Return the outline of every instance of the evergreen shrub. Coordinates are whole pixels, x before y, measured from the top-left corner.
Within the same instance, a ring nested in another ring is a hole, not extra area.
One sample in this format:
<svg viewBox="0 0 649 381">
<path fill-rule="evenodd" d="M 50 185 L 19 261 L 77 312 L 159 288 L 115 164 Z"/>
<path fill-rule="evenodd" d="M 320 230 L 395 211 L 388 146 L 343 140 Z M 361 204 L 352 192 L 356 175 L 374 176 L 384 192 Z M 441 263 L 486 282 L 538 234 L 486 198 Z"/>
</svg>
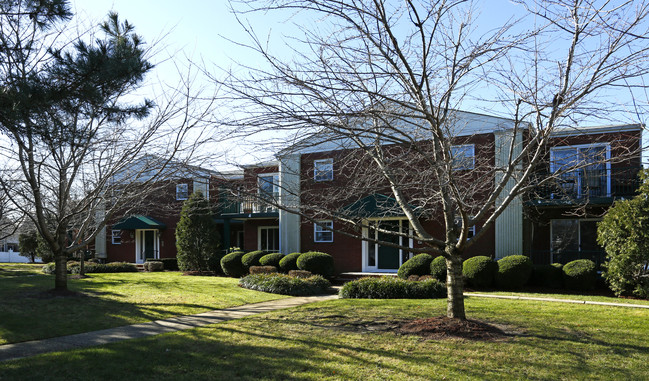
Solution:
<svg viewBox="0 0 649 381">
<path fill-rule="evenodd" d="M 297 265 L 298 269 L 303 270 L 309 271 L 314 274 L 325 276 L 331 276 L 334 270 L 334 266 L 333 257 L 328 254 L 320 252 L 311 251 L 303 254 L 298 257 L 297 261 Z"/>
<path fill-rule="evenodd" d="M 563 266 L 563 276 L 565 287 L 570 290 L 586 291 L 595 289 L 597 277 L 596 266 L 594 262 L 588 259 L 579 259 L 568 263 Z"/>
<path fill-rule="evenodd" d="M 520 289 L 526 285 L 530 278 L 533 266 L 531 259 L 529 257 L 522 255 L 511 255 L 503 258 L 498 261 L 498 269 L 496 273 L 495 280 L 496 286 L 501 289 L 516 290 Z"/>
<path fill-rule="evenodd" d="M 367 277 L 345 283 L 341 289 L 339 295 L 342 298 L 382 299 L 423 299 L 442 298 L 446 297 L 446 287 L 440 282 L 434 279 L 430 279 L 422 281 L 410 281 L 394 277 Z"/>
<path fill-rule="evenodd" d="M 494 277 L 497 270 L 497 263 L 487 256 L 475 256 L 464 261 L 462 270 L 465 281 L 466 280 L 467 284 L 475 288 L 488 288 L 493 285 Z"/>
<path fill-rule="evenodd" d="M 292 253 L 285 256 L 280 260 L 279 265 L 280 270 L 284 273 L 288 273 L 291 270 L 298 270 L 297 264 L 297 260 L 301 253 Z"/>
<path fill-rule="evenodd" d="M 241 258 L 246 254 L 241 251 L 236 251 L 226 255 L 222 258 L 220 262 L 223 272 L 226 276 L 238 278 L 243 276 L 247 273 L 247 269 L 242 265 Z"/>
<path fill-rule="evenodd" d="M 404 279 L 408 279 L 412 275 L 420 276 L 430 274 L 430 265 L 433 259 L 431 255 L 423 253 L 416 255 L 409 259 L 401 265 L 399 269 L 397 274 L 399 278 Z"/>
<path fill-rule="evenodd" d="M 259 259 L 259 264 L 262 266 L 274 266 L 278 268 L 280 267 L 279 263 L 284 256 L 283 254 L 279 253 L 272 253 L 265 255 Z"/>
<path fill-rule="evenodd" d="M 444 283 L 446 282 L 447 270 L 446 265 L 446 261 L 444 257 L 440 255 L 436 257 L 431 261 L 430 268 L 430 274 L 436 279 Z"/>
<path fill-rule="evenodd" d="M 330 285 L 329 281 L 322 276 L 316 275 L 306 278 L 298 278 L 283 274 L 251 274 L 241 279 L 239 285 L 244 288 L 265 292 L 287 295 L 299 296 L 323 294 L 329 289 Z"/>
</svg>

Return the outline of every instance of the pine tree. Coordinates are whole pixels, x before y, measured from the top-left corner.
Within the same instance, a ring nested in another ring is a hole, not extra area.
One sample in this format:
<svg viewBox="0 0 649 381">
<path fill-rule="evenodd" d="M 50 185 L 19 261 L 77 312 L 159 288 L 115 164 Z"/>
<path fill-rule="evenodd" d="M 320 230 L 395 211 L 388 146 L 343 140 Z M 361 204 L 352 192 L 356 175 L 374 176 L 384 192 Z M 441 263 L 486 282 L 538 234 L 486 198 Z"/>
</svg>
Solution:
<svg viewBox="0 0 649 381">
<path fill-rule="evenodd" d="M 202 271 L 215 270 L 217 267 L 209 265 L 213 262 L 217 264 L 220 257 L 218 254 L 220 245 L 220 237 L 218 233 L 215 221 L 213 219 L 209 202 L 200 192 L 194 192 L 184 204 L 180 216 L 180 220 L 176 227 L 176 244 L 178 252 L 177 257 L 180 270 L 185 271 Z"/>
</svg>

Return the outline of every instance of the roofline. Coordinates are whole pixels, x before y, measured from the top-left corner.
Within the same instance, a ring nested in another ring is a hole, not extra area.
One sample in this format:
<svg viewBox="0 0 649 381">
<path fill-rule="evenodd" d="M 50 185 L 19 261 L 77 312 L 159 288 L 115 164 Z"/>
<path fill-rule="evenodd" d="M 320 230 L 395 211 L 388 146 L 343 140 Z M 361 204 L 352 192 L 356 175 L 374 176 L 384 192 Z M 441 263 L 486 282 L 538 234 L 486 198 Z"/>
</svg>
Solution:
<svg viewBox="0 0 649 381">
<path fill-rule="evenodd" d="M 607 125 L 578 127 L 565 127 L 559 128 L 552 132 L 550 136 L 554 137 L 571 136 L 589 134 L 612 133 L 616 132 L 641 131 L 645 128 L 644 124 L 638 123 L 632 124 Z"/>
</svg>

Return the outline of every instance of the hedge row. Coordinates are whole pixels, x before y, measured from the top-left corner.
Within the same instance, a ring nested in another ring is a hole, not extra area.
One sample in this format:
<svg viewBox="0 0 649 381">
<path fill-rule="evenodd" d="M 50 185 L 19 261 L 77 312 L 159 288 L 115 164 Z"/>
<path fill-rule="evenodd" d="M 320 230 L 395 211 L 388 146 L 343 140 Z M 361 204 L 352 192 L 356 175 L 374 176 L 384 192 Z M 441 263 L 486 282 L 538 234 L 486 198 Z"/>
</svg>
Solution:
<svg viewBox="0 0 649 381">
<path fill-rule="evenodd" d="M 528 284 L 539 287 L 554 288 L 564 288 L 575 290 L 594 290 L 597 279 L 596 266 L 592 261 L 586 259 L 576 260 L 563 266 L 559 264 L 534 266 L 529 257 L 521 255 L 513 255 L 502 258 L 497 262 L 486 256 L 478 256 L 469 258 L 463 262 L 463 275 L 467 286 L 478 289 L 496 287 L 500 289 L 515 290 L 520 289 Z M 407 261 L 399 268 L 398 275 L 401 279 L 407 279 L 414 276 L 430 275 L 441 282 L 445 282 L 446 276 L 446 260 L 441 256 L 434 258 L 427 254 L 418 254 Z"/>
<path fill-rule="evenodd" d="M 255 251 L 247 253 L 238 251 L 225 255 L 221 260 L 221 267 L 225 275 L 233 277 L 241 277 L 249 274 L 252 267 L 261 266 L 273 266 L 283 273 L 287 273 L 292 270 L 304 270 L 314 274 L 321 275 L 327 277 L 333 275 L 334 268 L 333 257 L 329 254 L 318 252 L 294 253 L 285 256 L 278 253 L 266 253 L 262 251 Z"/>
<path fill-rule="evenodd" d="M 133 263 L 119 262 L 113 262 L 105 264 L 102 264 L 90 262 L 84 262 L 84 273 L 107 273 L 130 272 L 138 272 L 137 268 Z M 75 261 L 69 261 L 67 264 L 67 273 L 72 274 L 80 274 L 80 263 Z M 42 271 L 46 274 L 54 274 L 55 270 L 55 263 L 51 262 L 43 266 Z"/>
<path fill-rule="evenodd" d="M 306 278 L 291 277 L 285 274 L 252 274 L 244 277 L 239 281 L 239 285 L 244 288 L 265 292 L 287 295 L 299 296 L 323 294 L 330 288 L 330 282 L 320 275 L 316 275 Z"/>
<path fill-rule="evenodd" d="M 390 299 L 423 299 L 442 298 L 446 297 L 446 286 L 434 278 L 415 282 L 393 277 L 379 277 L 377 278 L 365 278 L 345 283 L 341 289 L 339 295 L 342 298 Z"/>
</svg>

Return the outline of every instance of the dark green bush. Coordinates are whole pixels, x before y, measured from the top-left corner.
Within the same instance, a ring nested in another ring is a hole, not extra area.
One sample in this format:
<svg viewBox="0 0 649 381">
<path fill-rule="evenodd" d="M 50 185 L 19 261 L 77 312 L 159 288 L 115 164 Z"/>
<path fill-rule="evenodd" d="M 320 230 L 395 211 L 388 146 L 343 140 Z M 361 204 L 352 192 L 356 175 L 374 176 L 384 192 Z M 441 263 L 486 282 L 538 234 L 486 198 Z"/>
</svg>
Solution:
<svg viewBox="0 0 649 381">
<path fill-rule="evenodd" d="M 247 273 L 247 269 L 242 265 L 241 258 L 246 254 L 243 252 L 233 252 L 226 255 L 221 259 L 220 263 L 224 274 L 231 277 L 239 277 L 243 276 Z"/>
<path fill-rule="evenodd" d="M 276 267 L 274 266 L 251 266 L 249 270 L 250 275 L 251 274 L 269 274 L 276 273 L 278 272 Z"/>
<path fill-rule="evenodd" d="M 563 275 L 562 264 L 557 263 L 549 265 L 537 265 L 533 266 L 530 282 L 531 285 L 540 287 L 559 289 L 563 287 Z"/>
<path fill-rule="evenodd" d="M 207 266 L 208 270 L 213 272 L 216 274 L 222 274 L 223 272 L 221 266 L 221 259 L 223 258 L 224 254 L 220 251 L 218 251 L 209 256 L 208 260 L 207 261 Z"/>
<path fill-rule="evenodd" d="M 171 271 L 177 271 L 179 270 L 177 258 L 163 258 L 158 260 L 163 263 L 164 267 L 164 270 Z"/>
<path fill-rule="evenodd" d="M 84 262 L 84 273 L 108 273 L 131 272 L 138 272 L 137 268 L 134 264 L 130 263 L 122 262 L 113 262 L 105 264 L 101 264 L 89 262 Z M 67 264 L 67 269 L 68 273 L 75 274 L 80 274 L 80 263 L 75 261 L 69 261 Z"/>
<path fill-rule="evenodd" d="M 297 278 L 282 274 L 252 274 L 242 278 L 239 282 L 239 286 L 253 290 L 286 295 L 298 296 L 324 294 L 329 288 L 331 283 L 321 276 L 317 275 L 307 278 Z"/>
<path fill-rule="evenodd" d="M 522 255 L 512 255 L 503 258 L 498 261 L 498 269 L 495 277 L 495 281 L 498 288 L 513 290 L 517 290 L 520 289 L 528 283 L 531 275 L 533 265 L 531 260 L 529 257 Z"/>
<path fill-rule="evenodd" d="M 464 261 L 463 266 L 463 275 L 468 285 L 475 288 L 488 288 L 492 286 L 495 274 L 497 270 L 497 263 L 490 258 L 485 256 L 475 256 Z"/>
<path fill-rule="evenodd" d="M 284 256 L 284 255 L 280 253 L 271 253 L 264 256 L 259 259 L 259 262 L 261 266 L 274 266 L 278 268 L 280 267 L 279 264 L 280 260 L 285 257 Z"/>
<path fill-rule="evenodd" d="M 284 273 L 288 273 L 291 270 L 298 270 L 297 264 L 297 260 L 301 253 L 292 253 L 285 256 L 280 260 L 279 265 L 280 270 Z"/>
<path fill-rule="evenodd" d="M 438 256 L 433 259 L 430 265 L 430 274 L 436 279 L 444 283 L 446 282 L 447 271 L 445 258 L 442 256 Z"/>
<path fill-rule="evenodd" d="M 568 263 L 563 266 L 564 283 L 566 288 L 570 290 L 576 290 L 585 291 L 594 289 L 597 278 L 596 266 L 593 261 L 586 259 L 579 259 Z"/>
<path fill-rule="evenodd" d="M 241 261 L 243 265 L 246 269 L 247 270 L 252 266 L 259 266 L 260 264 L 259 260 L 268 253 L 261 251 L 252 251 L 247 253 L 241 258 Z"/>
<path fill-rule="evenodd" d="M 346 283 L 341 289 L 339 294 L 341 298 L 391 299 L 421 299 L 442 298 L 446 297 L 446 288 L 442 283 L 434 279 L 430 279 L 422 281 L 409 281 L 394 277 L 386 277 L 370 278 L 368 277 Z"/>
<path fill-rule="evenodd" d="M 433 259 L 431 255 L 423 253 L 416 255 L 409 259 L 401 265 L 399 269 L 397 274 L 399 278 L 404 279 L 408 279 L 412 275 L 418 275 L 416 276 L 426 275 L 430 274 L 430 265 Z"/>
<path fill-rule="evenodd" d="M 297 265 L 298 269 L 303 270 L 309 271 L 314 274 L 325 276 L 331 276 L 334 270 L 334 266 L 333 257 L 330 255 L 325 253 L 312 251 L 303 254 L 298 257 L 297 261 Z"/>
</svg>

